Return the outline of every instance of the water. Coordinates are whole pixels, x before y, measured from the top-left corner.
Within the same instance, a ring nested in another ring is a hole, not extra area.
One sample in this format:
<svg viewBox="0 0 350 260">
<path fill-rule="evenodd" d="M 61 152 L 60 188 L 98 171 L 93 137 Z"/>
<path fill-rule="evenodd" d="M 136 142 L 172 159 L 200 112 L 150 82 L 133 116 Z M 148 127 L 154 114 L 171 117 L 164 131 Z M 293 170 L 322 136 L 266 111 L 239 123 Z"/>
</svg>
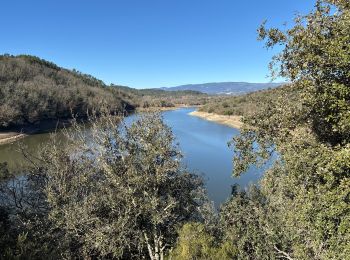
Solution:
<svg viewBox="0 0 350 260">
<path fill-rule="evenodd" d="M 0 163 L 7 162 L 9 169 L 13 171 L 20 171 L 23 169 L 25 169 L 28 162 L 23 155 L 22 150 L 29 154 L 35 154 L 40 148 L 41 150 L 42 145 L 49 141 L 50 137 L 50 133 L 41 133 L 39 134 L 34 134 L 21 139 L 13 143 L 0 145 Z"/>
<path fill-rule="evenodd" d="M 232 161 L 233 155 L 233 151 L 228 147 L 228 143 L 234 136 L 239 134 L 238 130 L 224 125 L 202 119 L 187 114 L 195 110 L 192 108 L 184 108 L 177 110 L 164 112 L 164 118 L 167 124 L 172 127 L 174 133 L 180 145 L 181 150 L 184 155 L 184 162 L 190 170 L 202 175 L 205 178 L 209 197 L 213 200 L 216 206 L 227 200 L 231 192 L 232 185 L 237 184 L 245 188 L 250 183 L 256 183 L 261 176 L 262 171 L 253 167 L 239 178 L 232 178 L 233 165 Z"/>
<path fill-rule="evenodd" d="M 172 127 L 174 135 L 179 143 L 184 156 L 184 164 L 192 171 L 203 176 L 206 181 L 209 198 L 213 200 L 216 206 L 227 200 L 230 194 L 232 185 L 236 183 L 244 187 L 251 183 L 256 182 L 261 176 L 262 171 L 252 167 L 246 174 L 239 178 L 232 178 L 232 163 L 233 151 L 229 148 L 227 144 L 234 136 L 239 134 L 239 130 L 220 124 L 219 124 L 196 117 L 188 115 L 195 108 L 183 108 L 177 110 L 167 111 L 163 113 L 164 119 L 167 124 Z M 26 161 L 18 150 L 18 142 L 0 146 L 0 163 L 7 161 L 10 169 L 18 169 L 25 167 Z M 38 134 L 26 137 L 20 141 L 26 146 L 30 153 L 40 149 L 41 144 L 49 141 L 49 134 L 45 133 L 43 134 Z"/>
</svg>

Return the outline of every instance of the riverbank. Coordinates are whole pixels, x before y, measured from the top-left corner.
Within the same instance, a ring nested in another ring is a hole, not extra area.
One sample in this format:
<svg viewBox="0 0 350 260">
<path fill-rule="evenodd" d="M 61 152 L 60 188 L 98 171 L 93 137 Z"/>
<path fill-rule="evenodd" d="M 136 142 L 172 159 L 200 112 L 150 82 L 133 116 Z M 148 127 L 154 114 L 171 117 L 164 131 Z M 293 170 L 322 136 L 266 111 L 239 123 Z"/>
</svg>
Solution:
<svg viewBox="0 0 350 260">
<path fill-rule="evenodd" d="M 210 113 L 198 111 L 194 111 L 190 113 L 189 114 L 189 115 L 194 116 L 196 116 L 206 120 L 211 121 L 229 126 L 233 128 L 240 129 L 243 125 L 244 124 L 240 121 L 242 117 L 240 116 L 235 116 L 221 115 Z"/>
<path fill-rule="evenodd" d="M 0 133 L 0 145 L 10 143 L 22 138 L 23 138 L 28 135 L 23 133 L 17 132 L 3 132 L 5 133 Z"/>
<path fill-rule="evenodd" d="M 137 107 L 136 112 L 161 112 L 175 110 L 182 108 L 194 107 L 198 107 L 196 106 L 183 104 L 179 104 L 174 106 L 168 107 L 154 107 L 142 108 L 138 108 Z"/>
<path fill-rule="evenodd" d="M 55 131 L 57 129 L 70 126 L 72 121 L 71 119 L 62 119 L 60 120 L 49 120 L 43 121 L 38 124 L 33 125 L 25 126 L 21 128 L 13 129 L 5 131 L 0 131 L 0 145 L 11 143 L 30 135 L 42 133 Z M 174 110 L 185 107 L 190 107 L 184 104 L 182 105 L 178 105 L 171 107 L 155 107 L 143 108 L 139 108 L 134 112 L 161 112 L 170 110 Z"/>
<path fill-rule="evenodd" d="M 157 112 L 168 111 L 175 110 L 181 107 L 175 106 L 173 107 L 154 107 L 142 108 L 138 108 L 137 107 L 136 112 Z"/>
<path fill-rule="evenodd" d="M 25 126 L 20 128 L 8 130 L 9 131 L 0 131 L 0 145 L 11 143 L 28 136 L 31 135 L 35 134 L 51 132 L 64 127 L 70 126 L 72 122 L 72 119 L 63 119 L 59 120 L 44 120 L 37 124 Z"/>
</svg>

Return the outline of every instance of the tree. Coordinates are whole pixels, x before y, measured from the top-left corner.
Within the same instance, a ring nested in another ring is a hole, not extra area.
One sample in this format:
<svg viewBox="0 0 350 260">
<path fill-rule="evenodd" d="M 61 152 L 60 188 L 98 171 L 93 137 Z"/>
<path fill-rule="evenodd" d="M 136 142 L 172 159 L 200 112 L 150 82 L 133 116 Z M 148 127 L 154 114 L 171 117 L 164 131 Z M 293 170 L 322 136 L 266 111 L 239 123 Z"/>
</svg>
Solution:
<svg viewBox="0 0 350 260">
<path fill-rule="evenodd" d="M 260 39 L 266 39 L 266 47 L 272 47 L 278 44 L 285 47 L 281 53 L 275 56 L 271 64 L 271 68 L 275 68 L 278 75 L 289 79 L 296 85 L 301 86 L 303 90 L 305 111 L 314 131 L 320 140 L 335 145 L 348 143 L 350 139 L 350 87 L 350 54 L 350 6 L 348 0 L 317 0 L 315 10 L 308 15 L 296 17 L 294 26 L 284 32 L 276 28 L 266 29 L 263 24 L 259 31 Z"/>
<path fill-rule="evenodd" d="M 195 222 L 191 222 L 185 224 L 179 231 L 179 238 L 175 248 L 171 250 L 168 259 L 181 260 L 210 259 L 214 260 L 219 259 L 225 260 L 226 259 L 233 259 L 237 255 L 237 251 L 235 247 L 229 242 L 220 243 L 220 239 L 209 231 L 207 226 L 202 223 Z"/>
<path fill-rule="evenodd" d="M 314 11 L 304 16 L 296 16 L 295 25 L 285 31 L 274 28 L 266 29 L 264 25 L 259 29 L 260 38 L 265 40 L 268 48 L 281 44 L 284 50 L 274 58 L 271 66 L 279 76 L 287 77 L 291 82 L 290 86 L 284 90 L 282 94 L 270 102 L 263 104 L 260 110 L 244 118 L 246 124 L 240 135 L 233 139 L 235 175 L 240 175 L 252 164 L 261 165 L 275 150 L 279 155 L 272 168 L 266 172 L 261 182 L 261 192 L 266 201 L 262 207 L 267 217 L 265 221 L 270 228 L 266 229 L 262 226 L 247 222 L 248 217 L 241 215 L 235 221 L 236 225 L 244 220 L 247 225 L 237 234 L 239 235 L 254 227 L 263 234 L 268 230 L 270 235 L 265 237 L 271 244 L 270 251 L 273 255 L 289 259 L 346 259 L 350 252 L 350 218 L 350 167 L 349 163 L 350 155 L 350 76 L 349 71 L 350 51 L 349 47 L 350 23 L 350 5 L 348 1 L 317 1 Z M 254 244 L 250 250 L 256 253 L 260 250 L 259 244 Z M 297 94 L 290 97 L 291 91 Z"/>
<path fill-rule="evenodd" d="M 24 230 L 42 247 L 54 245 L 56 254 L 65 258 L 87 258 L 94 257 L 126 259 L 145 257 L 152 259 L 163 259 L 166 251 L 175 243 L 177 235 L 176 229 L 187 221 L 202 221 L 205 216 L 203 209 L 207 202 L 202 179 L 196 175 L 189 173 L 181 164 L 181 156 L 171 131 L 164 123 L 158 113 L 139 116 L 131 125 L 124 124 L 118 128 L 116 118 L 108 116 L 93 119 L 89 128 L 85 129 L 83 125 L 76 124 L 66 132 L 66 141 L 60 141 L 53 136 L 51 143 L 43 148 L 40 156 L 32 161 L 40 163 L 33 167 L 27 177 L 26 189 L 33 191 L 29 194 L 41 204 L 30 204 L 39 220 L 35 222 L 23 215 Z M 45 240 L 39 237 L 45 231 Z"/>
</svg>

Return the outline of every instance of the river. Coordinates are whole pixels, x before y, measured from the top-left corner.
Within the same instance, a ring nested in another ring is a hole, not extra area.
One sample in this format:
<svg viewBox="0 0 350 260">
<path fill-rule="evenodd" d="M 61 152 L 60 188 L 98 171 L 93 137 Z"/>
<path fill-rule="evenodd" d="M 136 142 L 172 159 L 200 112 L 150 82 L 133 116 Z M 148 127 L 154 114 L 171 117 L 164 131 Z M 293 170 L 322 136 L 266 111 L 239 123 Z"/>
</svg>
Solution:
<svg viewBox="0 0 350 260">
<path fill-rule="evenodd" d="M 249 183 L 255 183 L 261 177 L 262 171 L 253 167 L 245 174 L 238 178 L 232 178 L 232 163 L 233 151 L 229 148 L 227 144 L 234 136 L 239 134 L 238 130 L 224 125 L 209 121 L 193 116 L 187 115 L 195 109 L 193 108 L 182 108 L 180 109 L 163 112 L 164 120 L 172 129 L 183 153 L 184 157 L 183 163 L 192 171 L 203 176 L 206 182 L 209 198 L 214 201 L 215 205 L 217 206 L 226 201 L 230 194 L 232 185 L 237 183 L 245 188 Z M 10 169 L 20 169 L 26 161 L 18 150 L 18 142 L 13 143 L 0 146 L 0 162 L 8 162 Z M 47 142 L 49 138 L 49 133 L 42 133 L 29 136 L 20 141 L 26 146 L 29 151 L 35 151 L 40 148 L 41 144 Z"/>
</svg>

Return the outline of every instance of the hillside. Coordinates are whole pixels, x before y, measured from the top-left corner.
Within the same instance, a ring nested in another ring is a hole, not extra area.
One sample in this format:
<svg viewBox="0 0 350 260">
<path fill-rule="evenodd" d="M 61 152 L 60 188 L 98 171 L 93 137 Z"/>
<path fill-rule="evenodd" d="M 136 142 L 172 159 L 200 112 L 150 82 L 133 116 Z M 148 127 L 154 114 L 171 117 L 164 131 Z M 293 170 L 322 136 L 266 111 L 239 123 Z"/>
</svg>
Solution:
<svg viewBox="0 0 350 260">
<path fill-rule="evenodd" d="M 274 103 L 278 99 L 283 99 L 287 102 L 292 102 L 296 103 L 300 97 L 297 90 L 289 85 L 285 85 L 280 87 L 272 89 L 262 90 L 238 96 L 219 97 L 213 98 L 206 104 L 204 106 L 200 107 L 199 111 L 221 115 L 230 116 L 234 115 L 237 116 L 248 116 L 257 112 Z"/>
<path fill-rule="evenodd" d="M 71 117 L 72 112 L 79 117 L 83 117 L 94 109 L 98 112 L 104 106 L 108 106 L 111 111 L 120 113 L 125 110 L 129 111 L 133 110 L 135 106 L 134 102 L 135 96 L 131 93 L 119 89 L 106 86 L 103 82 L 89 75 L 83 74 L 75 70 L 70 70 L 62 68 L 52 63 L 36 57 L 24 55 L 16 56 L 4 55 L 0 57 L 0 128 L 5 128 L 23 126 L 40 122 L 44 120 L 52 120 Z"/>
<path fill-rule="evenodd" d="M 166 108 L 185 105 L 188 106 L 192 106 L 201 105 L 207 103 L 210 98 L 207 94 L 198 91 L 186 90 L 167 91 L 162 89 L 153 88 L 149 89 L 137 89 L 123 86 L 118 86 L 118 88 L 128 93 L 130 93 L 136 96 L 137 100 L 136 104 L 138 108 L 142 109 L 153 108 Z"/>
<path fill-rule="evenodd" d="M 166 88 L 161 89 L 169 91 L 188 90 L 197 91 L 208 94 L 225 95 L 239 95 L 265 89 L 278 87 L 283 83 L 258 83 L 236 82 L 220 82 L 218 83 L 213 83 L 195 84 L 183 85 L 174 87 Z"/>
</svg>

